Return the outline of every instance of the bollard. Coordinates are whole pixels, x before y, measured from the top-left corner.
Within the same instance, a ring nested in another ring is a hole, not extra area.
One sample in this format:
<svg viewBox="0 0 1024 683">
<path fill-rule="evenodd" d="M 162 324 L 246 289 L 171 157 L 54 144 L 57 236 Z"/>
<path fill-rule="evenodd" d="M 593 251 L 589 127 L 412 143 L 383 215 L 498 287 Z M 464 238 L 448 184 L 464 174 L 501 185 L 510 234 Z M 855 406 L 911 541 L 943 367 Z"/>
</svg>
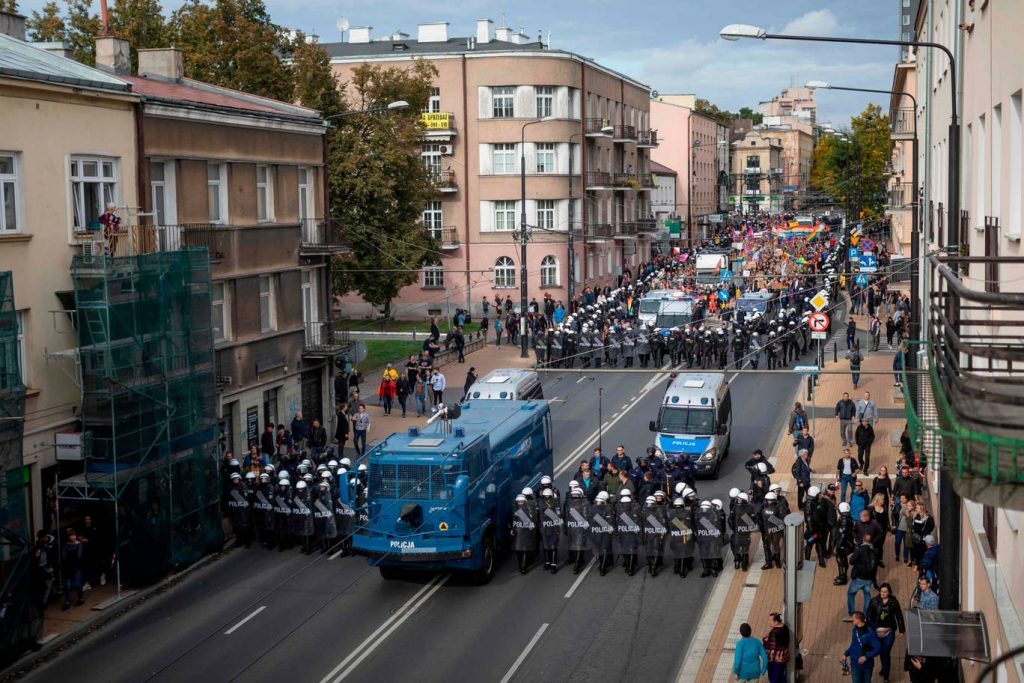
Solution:
<svg viewBox="0 0 1024 683">
<path fill-rule="evenodd" d="M 837 342 L 833 342 L 833 362 L 837 362 L 838 357 L 837 354 Z"/>
<path fill-rule="evenodd" d="M 807 403 L 811 401 L 813 397 L 813 375 L 809 375 L 807 378 L 806 399 Z"/>
</svg>

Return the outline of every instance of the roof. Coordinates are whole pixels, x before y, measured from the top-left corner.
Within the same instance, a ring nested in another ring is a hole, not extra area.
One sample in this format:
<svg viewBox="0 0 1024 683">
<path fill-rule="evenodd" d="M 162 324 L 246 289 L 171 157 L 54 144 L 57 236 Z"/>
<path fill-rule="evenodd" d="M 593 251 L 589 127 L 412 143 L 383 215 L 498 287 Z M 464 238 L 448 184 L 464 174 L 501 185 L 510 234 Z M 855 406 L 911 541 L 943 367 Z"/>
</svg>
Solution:
<svg viewBox="0 0 1024 683">
<path fill-rule="evenodd" d="M 0 75 L 31 80 L 99 89 L 125 93 L 129 92 L 129 85 L 122 79 L 94 68 L 86 66 L 73 60 L 50 53 L 31 44 L 0 33 Z"/>
<path fill-rule="evenodd" d="M 648 166 L 650 172 L 656 174 L 677 176 L 678 174 L 676 171 L 653 160 L 650 160 Z"/>
<path fill-rule="evenodd" d="M 145 74 L 138 76 L 120 76 L 131 85 L 134 92 L 143 95 L 147 101 L 177 104 L 185 103 L 222 109 L 241 110 L 255 114 L 272 115 L 303 119 L 319 119 L 319 113 L 314 110 L 186 78 L 175 81 L 158 76 Z"/>
</svg>

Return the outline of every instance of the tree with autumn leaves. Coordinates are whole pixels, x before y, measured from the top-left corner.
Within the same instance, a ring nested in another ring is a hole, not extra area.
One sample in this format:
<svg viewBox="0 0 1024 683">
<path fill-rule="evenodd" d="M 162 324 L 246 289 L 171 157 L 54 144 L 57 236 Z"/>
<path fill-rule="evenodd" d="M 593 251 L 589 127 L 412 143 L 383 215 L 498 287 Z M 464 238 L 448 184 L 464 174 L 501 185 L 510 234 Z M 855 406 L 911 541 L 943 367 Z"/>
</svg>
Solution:
<svg viewBox="0 0 1024 683">
<path fill-rule="evenodd" d="M 865 217 L 880 216 L 883 212 L 888 163 L 891 155 L 890 124 L 879 105 L 869 104 L 863 112 L 852 119 L 849 130 L 844 131 L 844 137 L 828 135 L 821 137 L 815 149 L 811 173 L 811 185 L 813 189 L 833 197 L 837 203 L 844 204 L 848 197 L 864 212 Z"/>
</svg>

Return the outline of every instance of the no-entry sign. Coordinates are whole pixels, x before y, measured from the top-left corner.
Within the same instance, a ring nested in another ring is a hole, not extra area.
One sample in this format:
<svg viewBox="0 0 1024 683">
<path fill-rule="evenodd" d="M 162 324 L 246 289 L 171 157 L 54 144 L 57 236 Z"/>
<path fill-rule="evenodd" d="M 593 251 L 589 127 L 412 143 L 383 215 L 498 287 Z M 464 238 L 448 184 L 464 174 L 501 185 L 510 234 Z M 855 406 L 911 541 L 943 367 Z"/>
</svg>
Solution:
<svg viewBox="0 0 1024 683">
<path fill-rule="evenodd" d="M 808 319 L 808 326 L 812 332 L 825 332 L 829 329 L 830 323 L 829 317 L 826 313 L 820 312 L 813 312 Z"/>
</svg>

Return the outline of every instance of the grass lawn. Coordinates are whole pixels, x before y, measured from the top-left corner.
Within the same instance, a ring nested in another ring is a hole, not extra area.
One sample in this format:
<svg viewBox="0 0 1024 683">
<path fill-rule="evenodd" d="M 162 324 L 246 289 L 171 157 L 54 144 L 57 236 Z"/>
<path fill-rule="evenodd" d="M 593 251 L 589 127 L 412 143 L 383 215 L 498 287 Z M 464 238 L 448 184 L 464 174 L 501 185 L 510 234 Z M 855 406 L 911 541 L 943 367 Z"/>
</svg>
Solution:
<svg viewBox="0 0 1024 683">
<path fill-rule="evenodd" d="M 363 340 L 367 353 L 364 360 L 356 366 L 360 372 L 370 378 L 369 373 L 377 370 L 381 370 L 389 363 L 394 363 L 396 367 L 403 366 L 407 357 L 413 353 L 418 353 L 422 348 L 422 341 L 400 340 Z"/>
<path fill-rule="evenodd" d="M 430 322 L 423 320 L 419 321 L 391 320 L 386 321 L 363 319 L 338 320 L 338 324 L 342 330 L 359 331 L 411 332 L 415 330 L 424 334 L 428 334 L 430 329 Z M 439 320 L 437 325 L 445 332 L 445 322 Z"/>
</svg>

